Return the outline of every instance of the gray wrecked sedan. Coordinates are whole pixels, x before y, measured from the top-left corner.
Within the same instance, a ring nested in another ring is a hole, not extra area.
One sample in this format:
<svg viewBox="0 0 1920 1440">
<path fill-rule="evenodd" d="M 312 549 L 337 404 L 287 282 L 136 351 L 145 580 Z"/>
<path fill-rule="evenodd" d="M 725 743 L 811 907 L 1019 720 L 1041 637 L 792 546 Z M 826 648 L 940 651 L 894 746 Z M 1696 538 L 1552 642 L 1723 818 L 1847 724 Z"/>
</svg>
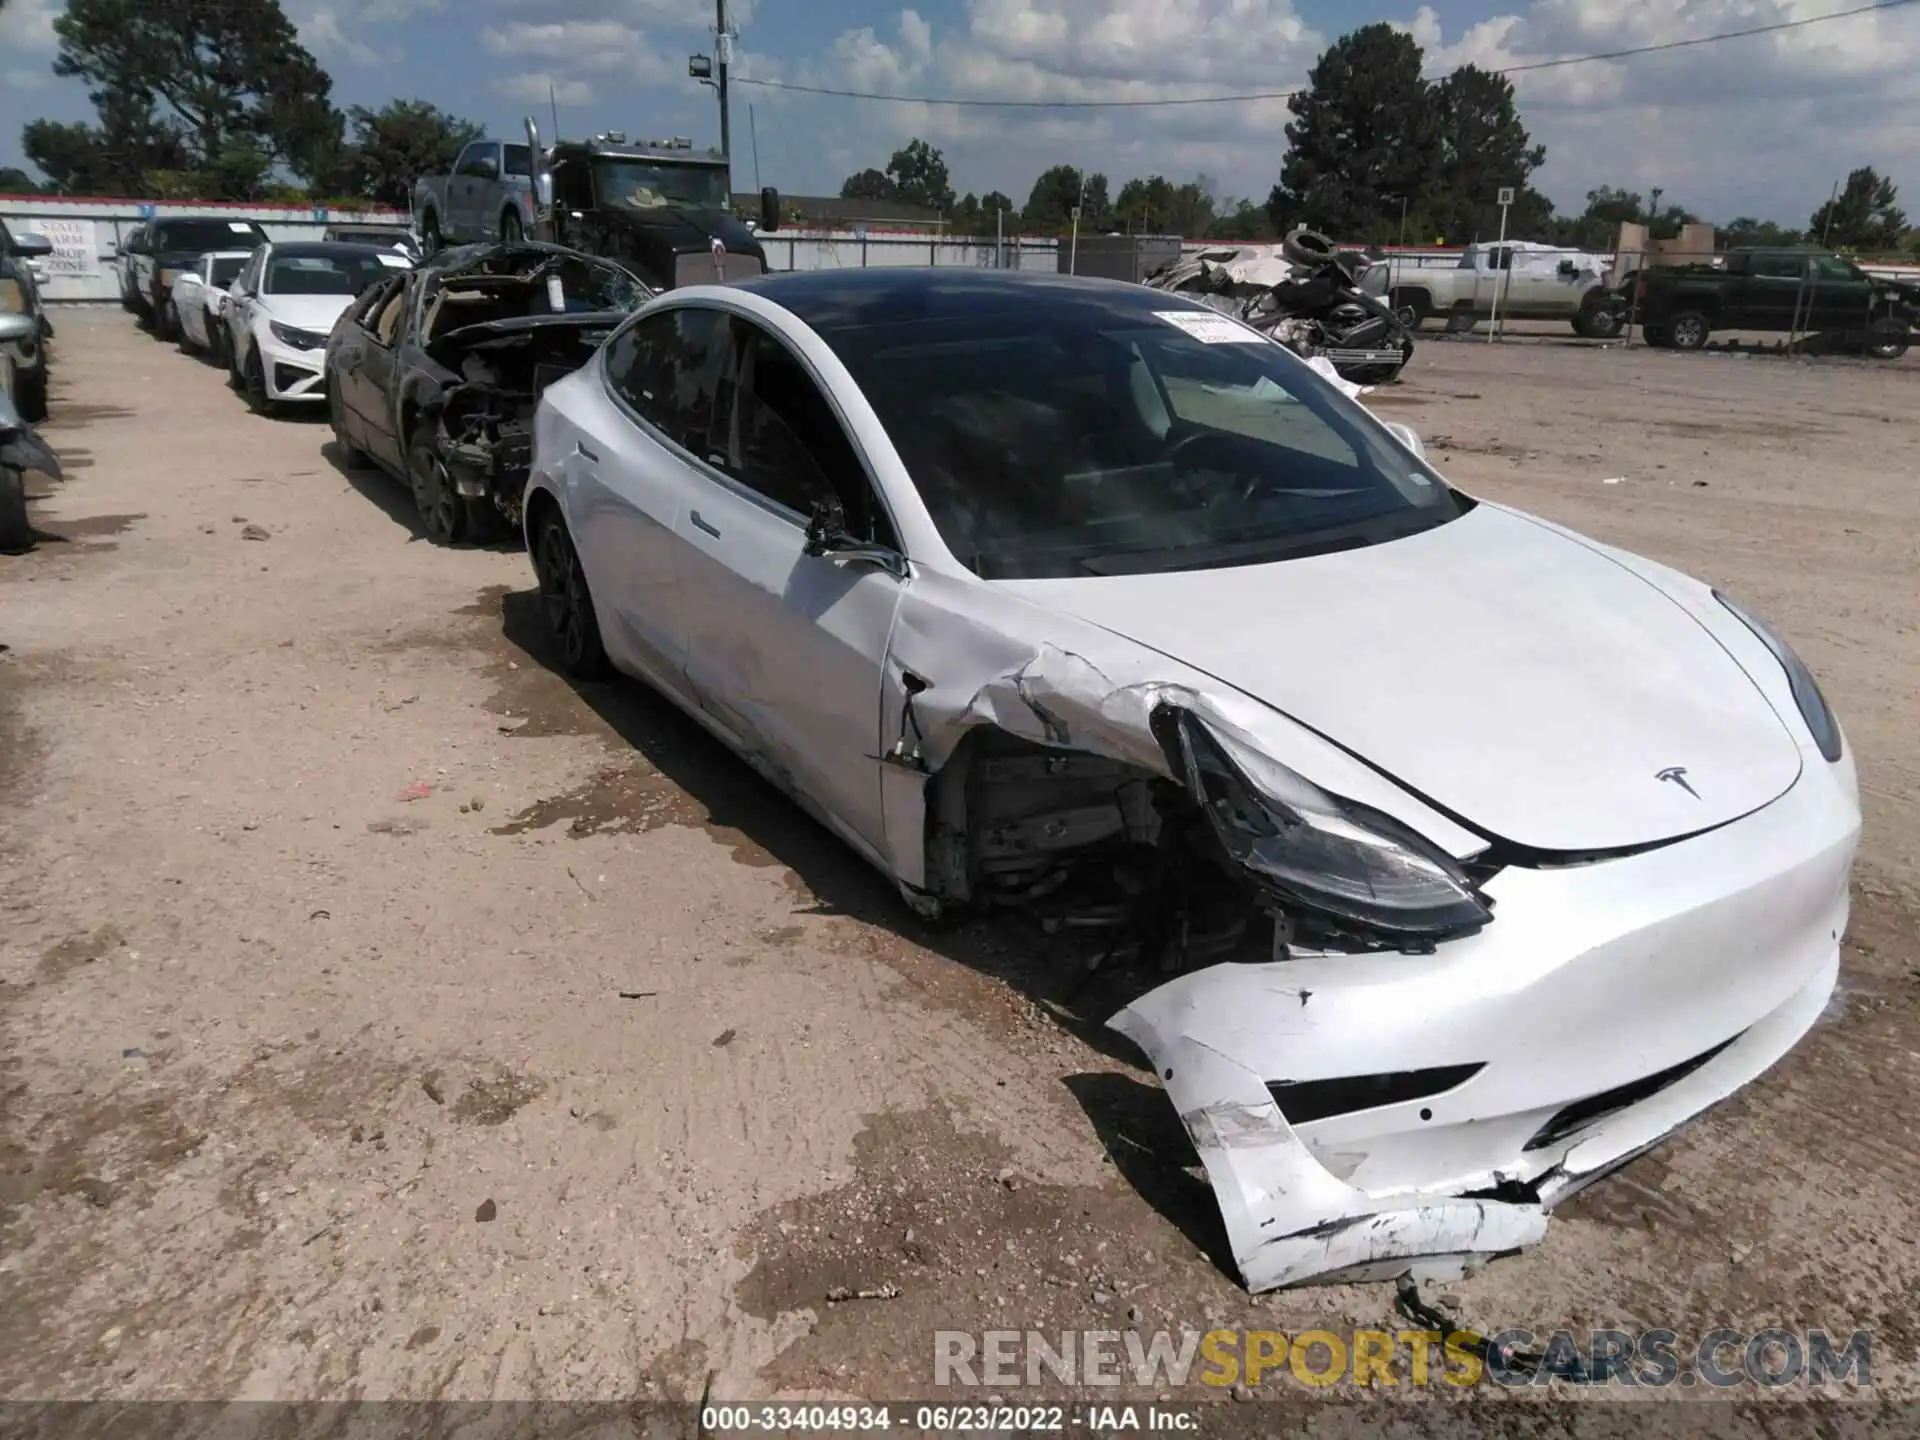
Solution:
<svg viewBox="0 0 1920 1440">
<path fill-rule="evenodd" d="M 654 293 L 618 264 L 561 247 L 525 242 L 444 250 L 420 269 L 402 271 L 366 290 L 341 315 L 326 340 L 326 397 L 337 446 L 347 464 L 370 460 L 410 485 L 427 537 L 439 545 L 486 539 L 519 524 L 519 506 L 531 453 L 532 415 L 545 386 L 584 364 L 621 321 Z"/>
<path fill-rule="evenodd" d="M 790 274 L 661 295 L 541 400 L 523 517 L 544 604 L 567 667 L 642 676 L 810 809 L 923 910 L 1016 906 L 1071 927 L 1107 926 L 1094 954 L 1132 965 L 1137 980 L 1112 1020 L 1150 1059 L 1208 1171 L 1242 1277 L 1256 1290 L 1314 1280 L 1449 1275 L 1540 1239 L 1552 1207 L 1761 1073 L 1807 1032 L 1833 989 L 1860 819 L 1851 753 L 1812 676 L 1782 638 L 1732 600 L 1678 573 L 1455 489 L 1397 432 L 1247 325 L 1162 291 L 1066 278 L 923 269 Z"/>
</svg>

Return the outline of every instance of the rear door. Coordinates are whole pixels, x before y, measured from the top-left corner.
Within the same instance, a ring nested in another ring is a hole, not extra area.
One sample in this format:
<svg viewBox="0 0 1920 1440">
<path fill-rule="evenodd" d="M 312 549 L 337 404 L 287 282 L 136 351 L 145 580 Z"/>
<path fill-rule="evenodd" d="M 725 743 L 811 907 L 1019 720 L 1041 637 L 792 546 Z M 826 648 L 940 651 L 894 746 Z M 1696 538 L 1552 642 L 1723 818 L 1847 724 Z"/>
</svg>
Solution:
<svg viewBox="0 0 1920 1440">
<path fill-rule="evenodd" d="M 375 284 L 348 308 L 342 335 L 329 357 L 329 382 L 339 397 L 342 419 L 352 441 L 370 454 L 375 452 L 374 436 L 372 422 L 381 412 L 385 380 L 391 375 L 391 364 L 380 365 L 378 357 L 390 358 L 390 348 L 383 348 L 376 329 L 389 302 L 403 299 L 404 277 L 397 276 Z"/>
<path fill-rule="evenodd" d="M 1724 322 L 1729 328 L 1786 331 L 1792 327 L 1797 313 L 1805 311 L 1806 257 L 1792 252 L 1764 253 L 1729 257 L 1728 268 L 1730 273 L 1723 292 L 1729 302 L 1723 307 Z"/>
<path fill-rule="evenodd" d="M 804 553 L 809 516 L 816 499 L 837 497 L 857 538 L 899 550 L 875 488 L 833 405 L 806 363 L 785 342 L 751 318 L 729 315 L 704 453 L 688 455 L 696 486 L 680 523 L 681 593 L 687 619 L 686 679 L 701 704 L 750 748 L 876 852 L 885 853 L 879 766 L 884 658 L 905 579 L 872 563 Z"/>
</svg>

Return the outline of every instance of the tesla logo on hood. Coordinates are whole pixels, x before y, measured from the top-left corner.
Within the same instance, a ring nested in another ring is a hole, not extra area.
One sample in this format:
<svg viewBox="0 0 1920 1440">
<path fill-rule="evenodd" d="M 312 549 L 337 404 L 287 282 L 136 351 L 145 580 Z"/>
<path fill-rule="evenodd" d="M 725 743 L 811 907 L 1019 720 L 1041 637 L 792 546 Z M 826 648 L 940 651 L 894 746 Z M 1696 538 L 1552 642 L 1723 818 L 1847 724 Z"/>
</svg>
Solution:
<svg viewBox="0 0 1920 1440">
<path fill-rule="evenodd" d="M 1663 782 L 1673 782 L 1697 800 L 1701 797 L 1686 778 L 1687 772 L 1685 767 L 1674 766 L 1665 768 L 1657 772 L 1656 779 Z"/>
</svg>

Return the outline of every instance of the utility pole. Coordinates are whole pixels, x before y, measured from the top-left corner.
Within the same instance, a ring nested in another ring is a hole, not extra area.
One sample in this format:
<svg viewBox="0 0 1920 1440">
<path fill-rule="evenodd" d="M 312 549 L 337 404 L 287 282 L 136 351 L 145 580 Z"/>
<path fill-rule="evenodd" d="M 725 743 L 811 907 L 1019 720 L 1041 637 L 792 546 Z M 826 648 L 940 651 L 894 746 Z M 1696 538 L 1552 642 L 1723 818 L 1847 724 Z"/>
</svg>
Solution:
<svg viewBox="0 0 1920 1440">
<path fill-rule="evenodd" d="M 753 104 L 749 103 L 750 139 L 755 191 L 761 189 L 761 184 L 757 146 L 757 129 Z"/>
<path fill-rule="evenodd" d="M 720 111 L 720 147 L 726 166 L 728 192 L 731 197 L 732 178 L 731 171 L 730 122 L 728 99 L 728 74 L 731 56 L 732 36 L 728 28 L 726 8 L 726 0 L 716 0 L 716 47 L 717 89 Z"/>
</svg>

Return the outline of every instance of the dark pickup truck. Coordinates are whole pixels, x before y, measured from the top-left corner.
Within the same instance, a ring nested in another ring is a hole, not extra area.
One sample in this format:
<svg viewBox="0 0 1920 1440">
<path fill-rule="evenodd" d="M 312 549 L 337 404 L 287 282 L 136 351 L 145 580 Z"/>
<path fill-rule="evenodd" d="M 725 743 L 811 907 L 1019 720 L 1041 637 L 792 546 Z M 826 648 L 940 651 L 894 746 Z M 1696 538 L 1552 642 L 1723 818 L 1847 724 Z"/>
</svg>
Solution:
<svg viewBox="0 0 1920 1440">
<path fill-rule="evenodd" d="M 1689 350 L 1702 348 L 1713 331 L 1817 332 L 1877 358 L 1894 359 L 1906 353 L 1913 324 L 1920 318 L 1920 294 L 1913 286 L 1868 275 L 1847 258 L 1805 249 L 1740 249 L 1727 252 L 1724 265 L 1657 266 L 1639 272 L 1635 302 L 1645 338 L 1650 345 Z"/>
</svg>

